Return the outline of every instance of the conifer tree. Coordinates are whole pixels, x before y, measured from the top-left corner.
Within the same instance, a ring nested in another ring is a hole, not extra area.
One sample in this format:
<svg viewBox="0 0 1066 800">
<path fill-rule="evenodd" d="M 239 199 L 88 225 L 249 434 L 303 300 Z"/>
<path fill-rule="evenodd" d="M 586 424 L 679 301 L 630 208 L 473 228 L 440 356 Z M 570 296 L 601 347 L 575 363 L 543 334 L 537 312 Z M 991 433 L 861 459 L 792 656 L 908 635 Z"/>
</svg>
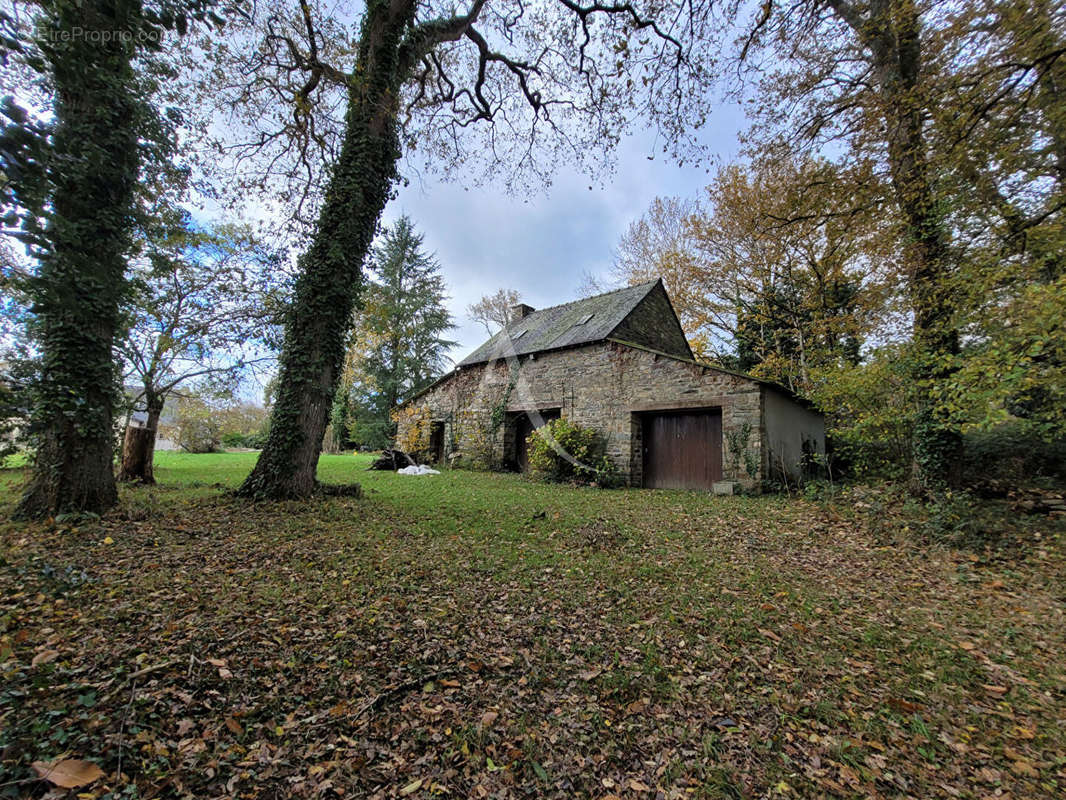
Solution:
<svg viewBox="0 0 1066 800">
<path fill-rule="evenodd" d="M 346 394 L 351 438 L 356 444 L 378 448 L 388 446 L 395 434 L 390 412 L 407 397 L 436 378 L 445 369 L 447 351 L 454 343 L 443 337 L 454 326 L 445 305 L 446 293 L 439 263 L 423 249 L 424 237 L 416 232 L 411 220 L 404 215 L 386 231 L 372 253 L 369 267 L 372 277 L 364 292 L 363 308 L 358 312 L 352 344 L 348 353 L 345 385 L 341 390 Z"/>
</svg>

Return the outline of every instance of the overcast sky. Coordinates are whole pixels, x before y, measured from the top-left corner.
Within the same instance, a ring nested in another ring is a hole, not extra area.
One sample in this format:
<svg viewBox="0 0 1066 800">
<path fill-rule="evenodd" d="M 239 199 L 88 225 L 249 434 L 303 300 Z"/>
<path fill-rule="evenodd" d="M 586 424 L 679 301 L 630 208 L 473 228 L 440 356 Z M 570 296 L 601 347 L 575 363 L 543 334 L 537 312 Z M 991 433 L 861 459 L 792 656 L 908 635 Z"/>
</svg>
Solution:
<svg viewBox="0 0 1066 800">
<path fill-rule="evenodd" d="M 425 238 L 426 249 L 435 252 L 452 295 L 448 306 L 458 327 L 451 336 L 460 343 L 450 355 L 458 361 L 486 339 L 484 328 L 468 319 L 465 307 L 499 288 L 517 288 L 525 303 L 540 308 L 574 300 L 585 272 L 604 273 L 612 264 L 614 247 L 629 224 L 643 214 L 655 196 L 702 197 L 714 164 L 679 167 L 659 153 L 652 160 L 652 136 L 634 136 L 622 144 L 614 177 L 604 186 L 573 170 L 559 170 L 550 189 L 525 197 L 510 197 L 495 186 L 465 189 L 460 185 L 427 179 L 404 188 L 385 211 L 386 224 L 407 212 Z M 737 133 L 747 127 L 739 107 L 720 106 L 710 118 L 703 140 L 718 162 L 728 162 L 738 155 Z"/>
</svg>

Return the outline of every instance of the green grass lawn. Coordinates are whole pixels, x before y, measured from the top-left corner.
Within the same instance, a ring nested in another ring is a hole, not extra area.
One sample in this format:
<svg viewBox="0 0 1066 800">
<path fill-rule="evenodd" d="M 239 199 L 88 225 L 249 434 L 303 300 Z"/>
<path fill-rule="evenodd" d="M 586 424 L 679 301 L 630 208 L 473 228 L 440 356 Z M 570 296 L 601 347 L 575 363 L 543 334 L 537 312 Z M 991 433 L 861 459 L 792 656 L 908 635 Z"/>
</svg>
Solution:
<svg viewBox="0 0 1066 800">
<path fill-rule="evenodd" d="M 123 488 L 121 507 L 101 520 L 74 525 L 0 524 L 0 796 L 43 796 L 49 787 L 34 778 L 31 762 L 70 758 L 93 760 L 106 773 L 78 797 L 703 797 L 1061 797 L 1066 789 L 1066 576 L 1061 523 L 1040 523 L 1022 549 L 981 553 L 922 545 L 853 510 L 775 496 L 753 498 L 538 485 L 519 476 L 453 471 L 427 478 L 364 471 L 369 457 L 323 456 L 318 477 L 330 483 L 361 482 L 365 496 L 253 505 L 228 495 L 255 463 L 256 453 L 197 455 L 158 453 L 156 487 Z M 21 472 L 0 477 L 0 502 L 12 509 Z"/>
</svg>

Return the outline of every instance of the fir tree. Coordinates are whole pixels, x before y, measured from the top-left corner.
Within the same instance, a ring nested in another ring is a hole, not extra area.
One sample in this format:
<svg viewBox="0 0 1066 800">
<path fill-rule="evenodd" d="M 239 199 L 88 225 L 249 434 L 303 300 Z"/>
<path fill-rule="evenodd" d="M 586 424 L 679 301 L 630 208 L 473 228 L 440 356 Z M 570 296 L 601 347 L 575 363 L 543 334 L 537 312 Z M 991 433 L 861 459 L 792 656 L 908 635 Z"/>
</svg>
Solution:
<svg viewBox="0 0 1066 800">
<path fill-rule="evenodd" d="M 423 250 L 423 236 L 417 233 L 411 220 L 405 215 L 386 231 L 372 253 L 370 268 L 372 278 L 364 292 L 362 309 L 357 314 L 353 344 L 349 350 L 345 380 L 341 390 L 346 401 L 352 441 L 361 446 L 380 448 L 390 445 L 395 431 L 390 415 L 398 404 L 441 374 L 447 363 L 446 352 L 454 343 L 442 337 L 454 326 L 445 305 L 446 293 L 439 263 Z"/>
</svg>

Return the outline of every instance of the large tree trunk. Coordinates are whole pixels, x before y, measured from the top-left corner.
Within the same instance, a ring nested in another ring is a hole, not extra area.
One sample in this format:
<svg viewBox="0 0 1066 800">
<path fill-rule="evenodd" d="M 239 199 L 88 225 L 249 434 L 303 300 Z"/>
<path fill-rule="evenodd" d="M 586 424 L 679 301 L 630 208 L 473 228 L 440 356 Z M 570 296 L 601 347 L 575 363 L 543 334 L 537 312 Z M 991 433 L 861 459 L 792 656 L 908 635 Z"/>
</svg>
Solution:
<svg viewBox="0 0 1066 800">
<path fill-rule="evenodd" d="M 135 31 L 128 40 L 114 32 L 126 33 L 139 16 L 139 2 L 86 0 L 82 4 L 58 3 L 54 34 L 43 46 L 54 80 L 56 126 L 53 141 L 57 164 L 51 213 L 46 234 L 49 250 L 42 257 L 33 299 L 39 322 L 43 369 L 33 421 L 39 440 L 33 475 L 16 513 L 20 517 L 39 518 L 66 512 L 103 512 L 118 500 L 112 465 L 116 377 L 112 350 L 118 326 L 126 254 L 128 250 L 133 193 L 138 173 L 137 139 L 132 121 L 139 117 L 130 60 Z M 95 30 L 110 34 L 99 38 L 87 35 Z M 76 27 L 86 35 L 66 36 Z"/>
<path fill-rule="evenodd" d="M 894 190 L 906 223 L 907 246 L 906 253 L 910 275 L 910 293 L 914 315 L 913 330 L 916 353 L 912 374 L 918 405 L 913 435 L 912 483 L 921 494 L 958 482 L 961 461 L 962 437 L 958 427 L 942 407 L 937 395 L 957 368 L 959 340 L 955 317 L 955 304 L 950 287 L 951 264 L 945 223 L 931 182 L 923 125 L 926 114 L 921 87 L 921 28 L 919 12 L 913 0 L 890 5 L 896 10 L 895 31 L 895 64 L 883 70 L 889 145 L 889 162 Z"/>
<path fill-rule="evenodd" d="M 142 427 L 128 425 L 125 432 L 120 469 L 118 480 L 122 482 L 140 482 L 146 484 L 154 484 L 153 460 L 159 422 L 163 404 L 161 399 L 151 398 L 148 404 L 146 425 Z"/>
<path fill-rule="evenodd" d="M 926 113 L 921 83 L 921 16 L 914 0 L 874 0 L 868 22 L 857 17 L 852 8 L 840 0 L 830 2 L 871 53 L 871 64 L 881 97 L 892 187 L 906 225 L 905 259 L 908 272 L 908 286 L 913 313 L 913 339 L 916 353 L 911 373 L 918 408 L 913 433 L 912 484 L 922 494 L 957 481 L 962 445 L 960 431 L 938 401 L 938 392 L 955 371 L 959 342 L 953 298 L 949 286 L 951 265 L 945 224 L 931 180 L 923 123 Z"/>
<path fill-rule="evenodd" d="M 302 498 L 314 492 L 316 468 L 345 352 L 346 337 L 362 280 L 362 267 L 396 176 L 396 164 L 401 154 L 396 127 L 399 93 L 404 80 L 402 49 L 404 34 L 414 15 L 414 0 L 369 2 L 349 94 L 345 136 L 310 248 L 301 259 L 301 271 L 287 322 L 278 387 L 268 440 L 252 472 L 237 492 L 242 496 L 265 499 Z"/>
</svg>

